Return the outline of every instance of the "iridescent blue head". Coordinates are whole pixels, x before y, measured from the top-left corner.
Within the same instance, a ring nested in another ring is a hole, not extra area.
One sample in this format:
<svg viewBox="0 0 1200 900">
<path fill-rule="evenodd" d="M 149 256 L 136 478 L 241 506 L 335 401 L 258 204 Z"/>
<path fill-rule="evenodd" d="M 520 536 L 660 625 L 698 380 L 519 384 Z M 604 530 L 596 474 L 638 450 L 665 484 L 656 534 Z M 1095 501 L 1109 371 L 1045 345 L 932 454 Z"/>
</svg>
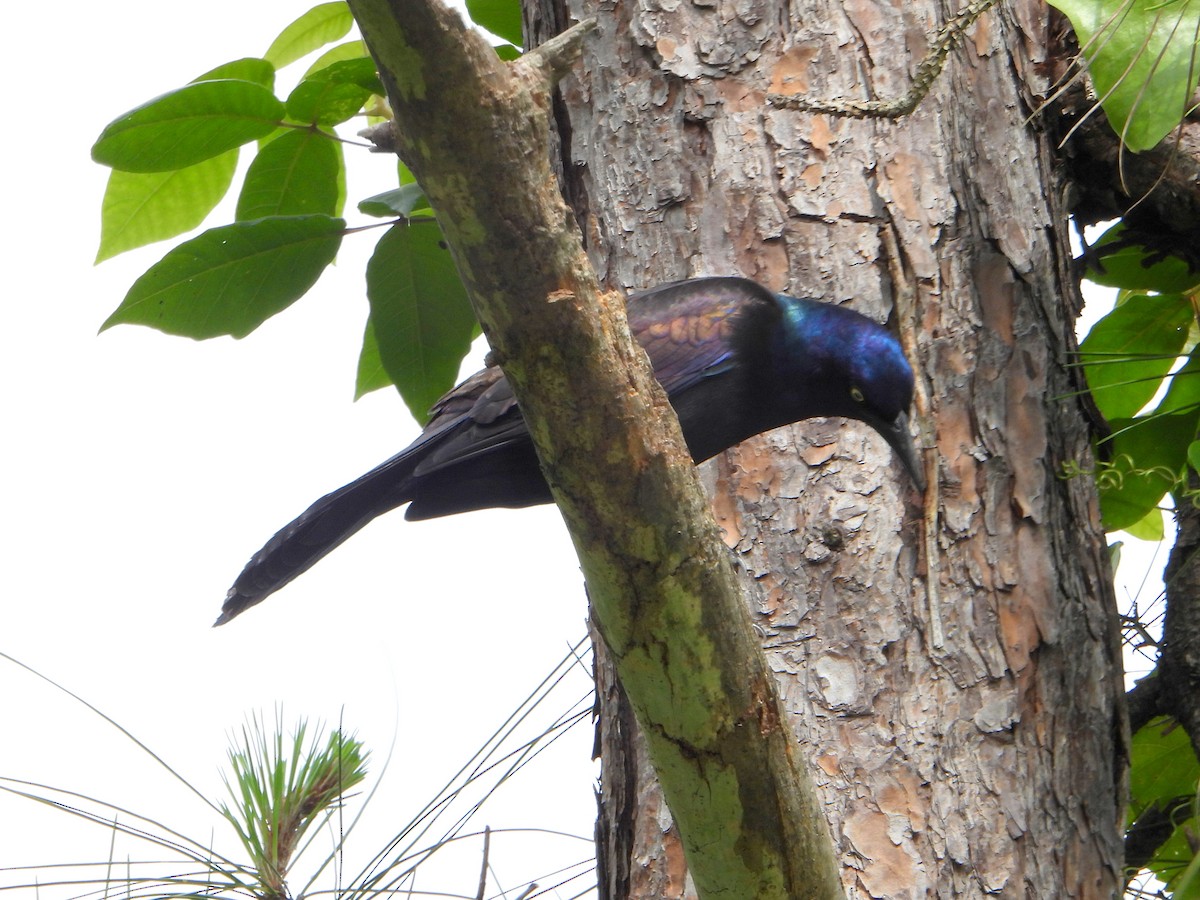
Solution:
<svg viewBox="0 0 1200 900">
<path fill-rule="evenodd" d="M 923 470 L 908 430 L 907 412 L 911 406 L 914 388 L 914 373 L 895 336 L 881 325 L 850 309 L 823 302 L 780 294 L 777 298 L 782 315 L 781 327 L 774 330 L 771 353 L 775 376 L 793 410 L 802 413 L 799 418 L 818 416 L 843 416 L 867 422 L 885 438 L 902 461 L 919 489 L 925 489 Z"/>
</svg>

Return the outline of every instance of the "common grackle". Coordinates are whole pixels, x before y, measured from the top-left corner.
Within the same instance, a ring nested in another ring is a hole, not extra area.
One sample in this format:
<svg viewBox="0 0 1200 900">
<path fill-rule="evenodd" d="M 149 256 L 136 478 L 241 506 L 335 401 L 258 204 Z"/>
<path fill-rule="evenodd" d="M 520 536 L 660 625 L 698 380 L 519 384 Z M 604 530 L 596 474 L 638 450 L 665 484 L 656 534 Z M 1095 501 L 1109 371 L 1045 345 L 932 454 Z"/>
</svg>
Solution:
<svg viewBox="0 0 1200 900">
<path fill-rule="evenodd" d="M 680 281 L 628 297 L 630 329 L 645 350 L 678 415 L 689 450 L 699 463 L 758 433 L 811 417 L 842 416 L 867 422 L 887 440 L 920 490 L 925 486 L 922 469 L 907 427 L 915 377 L 893 334 L 857 312 L 827 303 L 772 293 L 752 281 L 731 276 Z M 489 507 L 521 507 L 552 502 L 526 427 L 508 382 L 498 367 L 491 366 L 469 378 L 438 401 L 422 434 L 407 448 L 353 482 L 319 499 L 252 557 L 228 593 L 217 626 L 228 621 L 291 581 L 376 517 L 408 502 L 405 518 L 418 520 Z"/>
</svg>

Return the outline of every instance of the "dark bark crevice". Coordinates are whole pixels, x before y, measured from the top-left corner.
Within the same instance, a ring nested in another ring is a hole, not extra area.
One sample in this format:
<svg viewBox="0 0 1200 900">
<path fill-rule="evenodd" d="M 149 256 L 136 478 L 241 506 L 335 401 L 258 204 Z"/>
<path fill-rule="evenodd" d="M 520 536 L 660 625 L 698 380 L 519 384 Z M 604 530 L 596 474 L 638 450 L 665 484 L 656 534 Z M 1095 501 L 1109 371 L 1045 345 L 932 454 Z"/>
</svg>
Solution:
<svg viewBox="0 0 1200 900">
<path fill-rule="evenodd" d="M 1194 240 L 1200 232 L 1200 122 L 1189 121 L 1153 149 L 1136 154 L 1122 148 L 1118 138 L 1102 114 L 1095 113 L 1079 125 L 1067 144 L 1072 167 L 1074 195 L 1071 208 L 1079 224 L 1084 225 L 1124 217 L 1127 226 L 1153 245 L 1189 260 L 1197 252 Z M 1063 124 L 1074 125 L 1073 118 L 1067 117 Z"/>
<path fill-rule="evenodd" d="M 1166 604 L 1158 677 L 1159 706 L 1161 711 L 1172 716 L 1187 732 L 1194 750 L 1200 758 L 1200 509 L 1188 499 L 1179 496 L 1176 503 L 1177 538 L 1164 573 Z M 1193 471 L 1189 481 L 1189 490 L 1200 488 L 1200 478 Z"/>
<path fill-rule="evenodd" d="M 1135 733 L 1155 718 L 1164 714 L 1160 688 L 1162 683 L 1157 670 L 1143 678 L 1130 690 L 1126 693 L 1126 700 L 1129 716 L 1131 733 Z"/>
</svg>

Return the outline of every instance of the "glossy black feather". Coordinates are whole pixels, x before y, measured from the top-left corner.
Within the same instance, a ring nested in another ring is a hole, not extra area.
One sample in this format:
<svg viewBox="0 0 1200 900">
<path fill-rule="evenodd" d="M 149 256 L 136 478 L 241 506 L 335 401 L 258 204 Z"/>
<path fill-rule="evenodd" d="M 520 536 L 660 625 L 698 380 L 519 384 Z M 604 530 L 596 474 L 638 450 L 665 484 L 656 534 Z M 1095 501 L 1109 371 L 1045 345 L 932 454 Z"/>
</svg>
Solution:
<svg viewBox="0 0 1200 900">
<path fill-rule="evenodd" d="M 816 416 L 847 416 L 868 422 L 890 442 L 920 488 L 923 480 L 907 428 L 906 412 L 911 402 L 914 376 L 895 338 L 885 329 L 850 309 L 775 293 L 742 278 L 705 278 L 671 284 L 629 297 L 628 314 L 632 332 L 644 348 L 679 417 L 690 452 L 698 463 L 752 436 L 781 425 Z M 229 592 L 217 624 L 223 624 L 292 580 L 378 515 L 407 503 L 406 519 L 423 519 L 488 507 L 523 507 L 552 501 L 509 383 L 497 367 L 489 367 L 463 382 L 439 401 L 425 430 L 409 447 L 353 482 L 319 499 L 253 556 Z"/>
</svg>

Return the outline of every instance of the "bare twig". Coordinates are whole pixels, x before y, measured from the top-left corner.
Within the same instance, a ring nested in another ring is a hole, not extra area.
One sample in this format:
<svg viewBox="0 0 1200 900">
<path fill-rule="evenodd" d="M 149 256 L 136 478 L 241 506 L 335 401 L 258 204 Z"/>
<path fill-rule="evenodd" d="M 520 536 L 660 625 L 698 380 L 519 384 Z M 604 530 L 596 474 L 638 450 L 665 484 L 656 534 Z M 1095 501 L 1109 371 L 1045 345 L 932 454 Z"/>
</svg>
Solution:
<svg viewBox="0 0 1200 900">
<path fill-rule="evenodd" d="M 485 826 L 483 836 L 483 849 L 479 882 L 476 898 L 476 900 L 484 900 L 486 891 L 487 875 L 489 863 L 490 839 L 491 832 L 489 826 Z"/>
</svg>

